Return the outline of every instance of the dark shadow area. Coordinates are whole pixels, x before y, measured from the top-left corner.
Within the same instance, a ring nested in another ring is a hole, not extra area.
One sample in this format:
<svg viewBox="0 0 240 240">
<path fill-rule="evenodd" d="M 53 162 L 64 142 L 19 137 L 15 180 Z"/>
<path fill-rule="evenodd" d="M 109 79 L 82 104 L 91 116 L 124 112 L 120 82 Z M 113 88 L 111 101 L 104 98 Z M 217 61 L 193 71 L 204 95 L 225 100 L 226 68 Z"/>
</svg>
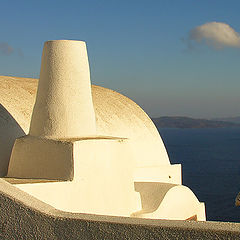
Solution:
<svg viewBox="0 0 240 240">
<path fill-rule="evenodd" d="M 2 177 L 6 176 L 8 168 L 10 158 L 12 149 L 16 138 L 20 137 L 21 136 L 26 135 L 22 128 L 20 126 L 10 113 L 6 110 L 2 104 L 0 104 L 0 177 Z"/>
</svg>

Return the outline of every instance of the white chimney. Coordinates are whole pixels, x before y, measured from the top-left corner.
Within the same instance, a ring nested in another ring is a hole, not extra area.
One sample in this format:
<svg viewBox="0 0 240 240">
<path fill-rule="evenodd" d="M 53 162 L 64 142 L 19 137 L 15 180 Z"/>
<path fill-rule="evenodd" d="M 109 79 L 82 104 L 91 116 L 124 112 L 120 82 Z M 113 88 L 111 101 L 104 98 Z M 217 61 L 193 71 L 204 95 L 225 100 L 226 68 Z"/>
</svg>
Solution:
<svg viewBox="0 0 240 240">
<path fill-rule="evenodd" d="M 36 136 L 40 136 L 48 138 L 60 139 L 65 138 L 74 138 L 92 135 L 96 135 L 96 124 L 91 92 L 90 73 L 86 45 L 84 41 L 55 40 L 45 42 L 42 57 L 40 77 L 37 95 L 32 117 L 29 135 Z"/>
</svg>

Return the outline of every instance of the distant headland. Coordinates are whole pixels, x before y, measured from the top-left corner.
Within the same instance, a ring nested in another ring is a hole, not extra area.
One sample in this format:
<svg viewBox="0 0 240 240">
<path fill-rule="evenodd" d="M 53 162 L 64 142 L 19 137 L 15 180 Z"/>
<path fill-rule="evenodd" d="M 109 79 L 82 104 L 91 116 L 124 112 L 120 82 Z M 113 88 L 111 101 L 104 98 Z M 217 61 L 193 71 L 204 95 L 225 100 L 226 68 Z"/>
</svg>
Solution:
<svg viewBox="0 0 240 240">
<path fill-rule="evenodd" d="M 167 116 L 163 116 L 163 117 L 156 118 L 152 118 L 153 121 L 158 128 L 215 128 L 236 127 L 240 127 L 240 117 L 233 118 L 211 119 L 213 120 L 203 119 L 198 119 L 187 117 L 177 116 L 171 117 Z"/>
</svg>

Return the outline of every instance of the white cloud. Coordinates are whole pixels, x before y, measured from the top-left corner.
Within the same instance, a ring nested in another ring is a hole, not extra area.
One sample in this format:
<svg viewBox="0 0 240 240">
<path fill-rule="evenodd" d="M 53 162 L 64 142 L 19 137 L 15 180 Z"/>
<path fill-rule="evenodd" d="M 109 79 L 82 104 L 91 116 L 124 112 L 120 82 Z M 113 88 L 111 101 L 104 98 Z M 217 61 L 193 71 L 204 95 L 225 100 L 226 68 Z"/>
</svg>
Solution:
<svg viewBox="0 0 240 240">
<path fill-rule="evenodd" d="M 190 31 L 188 38 L 188 40 L 197 42 L 198 43 L 204 43 L 217 49 L 220 49 L 226 47 L 231 47 L 240 48 L 240 34 L 233 29 L 228 24 L 220 22 L 209 22 L 195 28 Z"/>
</svg>

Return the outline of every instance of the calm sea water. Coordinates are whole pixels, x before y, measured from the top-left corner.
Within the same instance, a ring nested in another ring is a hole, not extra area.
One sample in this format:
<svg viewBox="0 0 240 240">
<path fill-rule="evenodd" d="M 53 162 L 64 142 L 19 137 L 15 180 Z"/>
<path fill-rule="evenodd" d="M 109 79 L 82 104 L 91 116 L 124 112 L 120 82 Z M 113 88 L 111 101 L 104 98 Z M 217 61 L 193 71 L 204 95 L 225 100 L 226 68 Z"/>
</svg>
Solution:
<svg viewBox="0 0 240 240">
<path fill-rule="evenodd" d="M 240 207 L 235 207 L 235 198 L 240 189 L 240 128 L 206 129 L 167 129 L 161 128 L 158 129 L 166 147 L 171 163 L 178 163 L 182 164 L 182 168 L 183 184 L 191 188 L 200 201 L 205 202 L 207 219 L 213 221 L 221 221 L 240 222 Z"/>
</svg>

